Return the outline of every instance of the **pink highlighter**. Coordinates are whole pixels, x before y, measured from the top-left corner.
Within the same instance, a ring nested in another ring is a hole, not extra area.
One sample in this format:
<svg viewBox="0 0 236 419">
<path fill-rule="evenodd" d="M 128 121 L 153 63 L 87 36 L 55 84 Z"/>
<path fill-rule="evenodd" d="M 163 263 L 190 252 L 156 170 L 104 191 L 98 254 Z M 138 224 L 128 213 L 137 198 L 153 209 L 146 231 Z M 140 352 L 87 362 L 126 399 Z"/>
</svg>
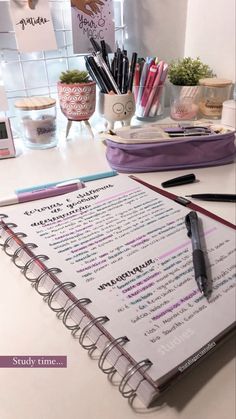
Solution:
<svg viewBox="0 0 236 419">
<path fill-rule="evenodd" d="M 0 207 L 10 205 L 38 200 L 52 197 L 64 194 L 78 190 L 83 188 L 84 186 L 85 185 L 81 182 L 77 182 L 79 183 L 67 184 L 62 184 L 61 186 L 57 186 L 52 188 L 47 188 L 39 190 L 35 190 L 30 192 L 26 192 L 13 195 L 4 199 L 0 200 Z"/>
</svg>

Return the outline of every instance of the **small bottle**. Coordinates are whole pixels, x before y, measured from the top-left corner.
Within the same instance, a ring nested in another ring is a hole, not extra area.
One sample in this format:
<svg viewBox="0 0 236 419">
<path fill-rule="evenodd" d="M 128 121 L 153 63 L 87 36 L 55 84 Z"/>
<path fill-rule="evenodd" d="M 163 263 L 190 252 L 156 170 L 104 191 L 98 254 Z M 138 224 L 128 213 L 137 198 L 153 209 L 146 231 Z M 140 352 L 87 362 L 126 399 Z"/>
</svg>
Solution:
<svg viewBox="0 0 236 419">
<path fill-rule="evenodd" d="M 58 142 L 56 130 L 56 100 L 49 97 L 27 97 L 14 102 L 18 112 L 20 127 L 24 142 L 27 147 L 37 149 L 42 149 L 54 147 Z"/>
<path fill-rule="evenodd" d="M 199 85 L 202 86 L 201 89 L 199 104 L 199 109 L 202 115 L 208 117 L 208 118 L 219 119 L 221 118 L 223 102 L 229 99 L 231 90 L 232 82 L 231 80 L 215 78 L 206 78 L 199 80 Z"/>
</svg>

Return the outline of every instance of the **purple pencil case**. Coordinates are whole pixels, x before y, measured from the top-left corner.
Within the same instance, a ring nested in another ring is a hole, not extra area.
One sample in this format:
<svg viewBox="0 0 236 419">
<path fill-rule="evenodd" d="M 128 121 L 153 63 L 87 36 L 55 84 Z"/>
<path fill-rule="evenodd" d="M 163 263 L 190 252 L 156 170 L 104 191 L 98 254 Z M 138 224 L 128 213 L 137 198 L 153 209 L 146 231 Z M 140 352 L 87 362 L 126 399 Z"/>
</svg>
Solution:
<svg viewBox="0 0 236 419">
<path fill-rule="evenodd" d="M 122 128 L 110 134 L 106 133 L 104 136 L 106 147 L 106 157 L 112 169 L 125 173 L 157 171 L 191 168 L 204 167 L 227 164 L 233 162 L 236 154 L 235 141 L 235 131 L 227 129 L 222 126 L 212 124 L 207 126 L 211 130 L 210 134 L 206 135 L 196 133 L 192 136 L 179 136 L 175 138 L 169 136 L 166 132 L 167 125 L 163 125 L 151 124 L 153 125 L 130 128 Z M 177 127 L 177 125 L 172 124 L 171 128 Z"/>
</svg>

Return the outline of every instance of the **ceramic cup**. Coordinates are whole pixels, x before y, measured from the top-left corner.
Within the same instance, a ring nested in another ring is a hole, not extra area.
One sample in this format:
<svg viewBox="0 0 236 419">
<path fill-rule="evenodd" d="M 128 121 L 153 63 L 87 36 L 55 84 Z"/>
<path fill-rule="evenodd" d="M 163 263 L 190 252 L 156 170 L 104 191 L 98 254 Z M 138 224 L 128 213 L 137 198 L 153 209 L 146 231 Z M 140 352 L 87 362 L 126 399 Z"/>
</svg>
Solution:
<svg viewBox="0 0 236 419">
<path fill-rule="evenodd" d="M 119 121 L 124 125 L 130 125 L 131 119 L 135 112 L 135 102 L 133 93 L 121 94 L 122 95 L 116 94 L 106 94 L 100 93 L 99 96 L 98 110 L 101 116 L 103 116 L 106 120 L 108 129 L 113 129 L 115 122 Z"/>
</svg>

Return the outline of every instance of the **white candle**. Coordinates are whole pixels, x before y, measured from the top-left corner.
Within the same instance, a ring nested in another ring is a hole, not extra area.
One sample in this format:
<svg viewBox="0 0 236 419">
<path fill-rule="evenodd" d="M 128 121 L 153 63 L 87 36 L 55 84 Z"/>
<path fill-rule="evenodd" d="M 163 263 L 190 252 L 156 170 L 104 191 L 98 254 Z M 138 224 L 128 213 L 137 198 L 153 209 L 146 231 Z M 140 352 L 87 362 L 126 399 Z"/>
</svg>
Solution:
<svg viewBox="0 0 236 419">
<path fill-rule="evenodd" d="M 38 119 L 32 119 L 29 117 L 23 117 L 22 120 L 24 135 L 27 141 L 34 143 L 42 144 L 46 144 L 50 143 L 55 140 L 56 130 L 56 117 L 51 115 L 44 115 Z"/>
</svg>

